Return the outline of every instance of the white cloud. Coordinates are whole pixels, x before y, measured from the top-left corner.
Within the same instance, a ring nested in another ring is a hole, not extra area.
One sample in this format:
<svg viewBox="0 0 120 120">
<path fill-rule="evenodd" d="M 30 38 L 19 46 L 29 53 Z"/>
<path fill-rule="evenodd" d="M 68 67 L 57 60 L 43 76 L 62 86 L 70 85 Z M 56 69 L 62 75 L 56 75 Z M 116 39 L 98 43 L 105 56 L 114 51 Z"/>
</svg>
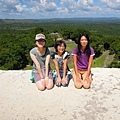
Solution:
<svg viewBox="0 0 120 120">
<path fill-rule="evenodd" d="M 56 10 L 57 6 L 54 2 L 50 2 L 46 4 L 45 9 L 50 12 L 51 11 L 52 11 Z"/>
<path fill-rule="evenodd" d="M 82 17 L 86 16 L 91 17 L 95 17 L 106 16 L 106 15 L 115 17 L 114 16 L 119 17 L 120 15 L 120 0 L 100 0 L 97 2 L 94 0 L 0 0 L 0 18 L 7 18 L 5 17 L 12 18 L 16 17 L 21 18 L 31 18 L 31 20 L 33 16 L 33 20 L 35 18 L 43 18 L 66 17 Z M 20 1 L 21 1 L 23 2 L 21 3 Z"/>
<path fill-rule="evenodd" d="M 1 0 L 1 3 L 10 5 L 14 5 L 20 2 L 17 0 Z"/>
<path fill-rule="evenodd" d="M 91 0 L 78 0 L 78 2 L 76 2 L 80 5 L 83 5 L 88 6 L 93 5 L 93 2 L 95 1 Z"/>
<path fill-rule="evenodd" d="M 8 12 L 9 10 L 9 12 L 13 11 L 12 12 L 16 10 L 15 6 L 20 3 L 19 2 L 18 0 L 1 0 L 0 9 L 1 13 L 2 11 L 5 12 L 5 11 Z"/>
<path fill-rule="evenodd" d="M 18 12 L 22 12 L 26 7 L 26 5 L 17 5 L 15 6 Z"/>
<path fill-rule="evenodd" d="M 120 0 L 101 0 L 101 3 L 105 6 L 111 8 L 111 9 L 120 10 Z"/>
</svg>

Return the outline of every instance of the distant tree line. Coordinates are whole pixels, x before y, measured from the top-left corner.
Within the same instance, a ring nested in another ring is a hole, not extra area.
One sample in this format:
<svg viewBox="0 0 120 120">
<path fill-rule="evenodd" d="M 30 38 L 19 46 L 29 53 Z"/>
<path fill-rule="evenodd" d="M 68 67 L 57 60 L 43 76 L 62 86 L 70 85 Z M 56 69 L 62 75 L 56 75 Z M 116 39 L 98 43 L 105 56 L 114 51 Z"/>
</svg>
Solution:
<svg viewBox="0 0 120 120">
<path fill-rule="evenodd" d="M 116 35 L 109 35 L 101 34 L 97 33 L 92 30 L 75 27 L 69 27 L 66 25 L 65 25 L 61 27 L 58 26 L 54 28 L 54 24 L 52 30 L 44 28 L 44 27 L 37 26 L 36 27 L 34 23 L 30 23 L 33 24 L 29 27 L 30 24 L 26 26 L 25 23 L 19 24 L 15 23 L 11 23 L 9 27 L 7 24 L 0 24 L 0 32 L 1 30 L 0 37 L 0 69 L 7 70 L 17 70 L 25 68 L 27 65 L 31 65 L 32 63 L 29 54 L 30 49 L 34 47 L 34 40 L 35 34 L 39 33 L 43 33 L 46 35 L 47 43 L 46 43 L 48 47 L 52 47 L 54 46 L 54 42 L 58 37 L 58 35 L 53 35 L 50 33 L 55 32 L 59 33 L 60 37 L 67 41 L 69 39 L 71 39 L 76 42 L 80 33 L 85 32 L 89 34 L 91 42 L 91 45 L 95 50 L 96 55 L 95 56 L 96 58 L 100 56 L 105 50 L 109 50 L 110 52 L 110 54 L 115 54 L 115 60 L 107 67 L 116 67 L 120 68 L 120 62 L 119 64 L 120 58 L 120 37 Z M 114 29 L 111 30 L 114 32 Z M 50 26 L 50 25 L 51 24 L 47 25 Z"/>
<path fill-rule="evenodd" d="M 41 27 L 40 29 L 36 28 L 37 29 L 34 29 L 28 32 L 20 34 L 6 34 L 0 35 L 0 69 L 11 70 L 15 70 L 22 69 L 26 67 L 26 65 L 31 65 L 32 62 L 30 58 L 29 53 L 30 49 L 35 46 L 34 43 L 34 38 L 35 34 L 41 32 L 45 34 L 46 34 L 47 40 L 47 46 L 53 46 L 54 44 L 54 42 L 50 35 L 44 31 Z"/>
</svg>

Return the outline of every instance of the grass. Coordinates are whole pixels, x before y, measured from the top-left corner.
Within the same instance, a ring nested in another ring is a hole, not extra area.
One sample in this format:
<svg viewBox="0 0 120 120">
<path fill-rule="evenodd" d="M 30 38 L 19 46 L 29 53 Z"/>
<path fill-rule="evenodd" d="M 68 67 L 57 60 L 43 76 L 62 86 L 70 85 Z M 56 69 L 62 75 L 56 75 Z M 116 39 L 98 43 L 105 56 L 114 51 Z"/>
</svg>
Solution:
<svg viewBox="0 0 120 120">
<path fill-rule="evenodd" d="M 32 66 L 28 66 L 30 65 L 26 66 L 23 70 L 32 70 Z"/>
<path fill-rule="evenodd" d="M 92 67 L 103 67 L 104 66 L 104 62 L 108 55 L 109 55 L 109 51 L 105 51 L 100 57 L 93 60 L 93 64 Z"/>
<path fill-rule="evenodd" d="M 78 45 L 74 43 L 69 43 L 71 44 L 67 44 L 67 46 L 66 50 L 70 51 L 70 52 Z"/>
</svg>

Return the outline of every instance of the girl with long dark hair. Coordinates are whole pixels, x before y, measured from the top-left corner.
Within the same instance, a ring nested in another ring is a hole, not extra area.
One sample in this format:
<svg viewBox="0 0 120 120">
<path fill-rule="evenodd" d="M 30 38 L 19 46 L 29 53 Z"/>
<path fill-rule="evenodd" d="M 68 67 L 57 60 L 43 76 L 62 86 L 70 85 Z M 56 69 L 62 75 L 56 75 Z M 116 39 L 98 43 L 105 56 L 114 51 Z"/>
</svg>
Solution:
<svg viewBox="0 0 120 120">
<path fill-rule="evenodd" d="M 73 60 L 74 68 L 72 72 L 73 74 L 73 79 L 75 87 L 79 89 L 83 87 L 87 89 L 91 87 L 90 86 L 92 80 L 91 73 L 91 69 L 93 58 L 94 54 L 95 56 L 94 50 L 91 46 L 90 48 L 90 42 L 88 34 L 84 33 L 82 35 L 81 33 L 78 39 L 77 44 L 78 44 L 76 48 L 74 48 L 72 52 Z"/>
</svg>

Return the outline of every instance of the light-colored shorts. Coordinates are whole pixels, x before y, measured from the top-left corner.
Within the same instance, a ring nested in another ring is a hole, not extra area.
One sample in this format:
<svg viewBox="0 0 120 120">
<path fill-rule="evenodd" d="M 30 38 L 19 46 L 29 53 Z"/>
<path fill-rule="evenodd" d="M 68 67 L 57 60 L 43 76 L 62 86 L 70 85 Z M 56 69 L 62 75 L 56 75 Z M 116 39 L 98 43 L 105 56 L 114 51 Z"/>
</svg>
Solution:
<svg viewBox="0 0 120 120">
<path fill-rule="evenodd" d="M 41 80 L 41 78 L 38 72 L 33 72 L 34 79 L 35 83 L 36 83 L 36 82 Z M 50 70 L 49 73 L 48 77 L 49 79 L 53 79 L 52 74 L 52 70 Z M 45 75 L 45 69 L 42 69 L 43 75 L 44 77 Z"/>
</svg>

